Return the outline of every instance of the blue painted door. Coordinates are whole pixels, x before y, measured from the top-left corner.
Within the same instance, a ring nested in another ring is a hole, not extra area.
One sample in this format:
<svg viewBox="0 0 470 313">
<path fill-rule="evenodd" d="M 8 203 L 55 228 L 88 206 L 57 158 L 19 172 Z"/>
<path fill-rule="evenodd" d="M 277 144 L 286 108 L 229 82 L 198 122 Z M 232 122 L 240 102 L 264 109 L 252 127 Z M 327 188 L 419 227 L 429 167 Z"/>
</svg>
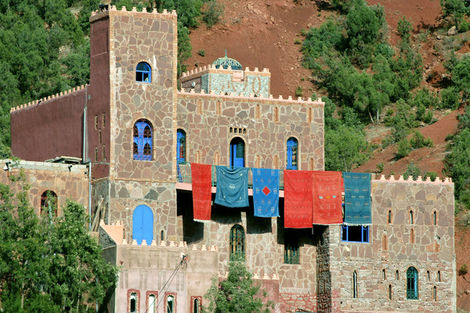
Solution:
<svg viewBox="0 0 470 313">
<path fill-rule="evenodd" d="M 136 240 L 139 245 L 141 244 L 144 238 L 149 246 L 153 239 L 153 215 L 152 211 L 148 206 L 144 205 L 140 205 L 135 208 L 133 215 L 133 240 Z"/>
<path fill-rule="evenodd" d="M 245 152 L 244 154 L 245 146 L 243 140 L 239 138 L 235 138 L 231 141 L 230 146 L 230 166 L 233 167 L 244 167 L 245 165 L 244 158 Z"/>
</svg>

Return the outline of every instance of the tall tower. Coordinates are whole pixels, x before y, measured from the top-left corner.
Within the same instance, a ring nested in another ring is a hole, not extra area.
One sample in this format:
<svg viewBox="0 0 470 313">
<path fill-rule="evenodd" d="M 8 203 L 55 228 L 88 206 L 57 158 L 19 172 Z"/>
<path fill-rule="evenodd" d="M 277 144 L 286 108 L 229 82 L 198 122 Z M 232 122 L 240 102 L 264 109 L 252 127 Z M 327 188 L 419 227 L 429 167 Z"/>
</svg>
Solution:
<svg viewBox="0 0 470 313">
<path fill-rule="evenodd" d="M 87 115 L 88 143 L 88 157 L 93 164 L 94 182 L 93 200 L 95 209 L 104 208 L 101 214 L 109 224 L 118 220 L 123 221 L 129 236 L 147 240 L 161 237 L 177 240 L 176 221 L 176 195 L 174 185 L 176 181 L 176 104 L 177 26 L 176 13 L 168 13 L 127 11 L 124 6 L 121 11 L 110 5 L 109 10 L 92 14 L 91 19 L 91 49 L 89 98 Z M 150 210 L 153 218 L 151 235 L 149 229 Z"/>
</svg>

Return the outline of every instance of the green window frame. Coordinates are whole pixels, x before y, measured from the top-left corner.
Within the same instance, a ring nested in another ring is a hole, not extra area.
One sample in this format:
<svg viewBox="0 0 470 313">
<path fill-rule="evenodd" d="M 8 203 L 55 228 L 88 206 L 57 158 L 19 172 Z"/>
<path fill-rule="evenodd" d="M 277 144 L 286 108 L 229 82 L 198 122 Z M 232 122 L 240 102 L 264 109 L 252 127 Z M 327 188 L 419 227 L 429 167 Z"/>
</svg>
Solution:
<svg viewBox="0 0 470 313">
<path fill-rule="evenodd" d="M 230 259 L 232 260 L 241 259 L 245 259 L 245 232 L 242 226 L 237 224 L 231 228 L 230 235 Z"/>
<path fill-rule="evenodd" d="M 407 271 L 407 299 L 418 299 L 418 271 L 413 267 L 409 267 Z"/>
<path fill-rule="evenodd" d="M 300 264 L 299 251 L 299 244 L 296 242 L 290 241 L 292 242 L 286 242 L 285 244 L 284 259 L 284 263 L 287 264 Z"/>
</svg>

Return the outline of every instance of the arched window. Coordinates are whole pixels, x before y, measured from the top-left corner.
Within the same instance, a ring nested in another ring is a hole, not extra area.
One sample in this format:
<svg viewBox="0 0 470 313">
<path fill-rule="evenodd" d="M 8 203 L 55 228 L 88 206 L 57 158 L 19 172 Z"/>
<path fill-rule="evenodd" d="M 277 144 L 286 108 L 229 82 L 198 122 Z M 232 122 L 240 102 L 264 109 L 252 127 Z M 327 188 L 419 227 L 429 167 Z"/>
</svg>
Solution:
<svg viewBox="0 0 470 313">
<path fill-rule="evenodd" d="M 203 298 L 199 297 L 191 297 L 192 301 L 192 309 L 191 313 L 201 313 L 201 305 L 202 307 L 201 299 Z"/>
<path fill-rule="evenodd" d="M 156 295 L 154 294 L 149 294 L 148 297 L 148 303 L 146 312 L 151 313 L 156 313 L 156 305 L 157 307 L 156 299 Z"/>
<path fill-rule="evenodd" d="M 415 242 L 415 236 L 414 229 L 411 229 L 410 232 L 410 243 L 414 244 Z"/>
<path fill-rule="evenodd" d="M 141 82 L 150 83 L 151 81 L 151 68 L 149 64 L 145 62 L 139 62 L 136 68 L 136 80 L 137 82 Z"/>
<path fill-rule="evenodd" d="M 186 161 L 186 134 L 184 130 L 180 129 L 178 129 L 177 132 L 177 160 L 178 164 L 185 163 Z"/>
<path fill-rule="evenodd" d="M 437 301 L 437 288 L 438 287 L 434 286 L 432 292 L 432 296 L 434 301 Z"/>
<path fill-rule="evenodd" d="M 140 246 L 143 240 L 146 240 L 147 245 L 151 244 L 153 240 L 153 212 L 148 206 L 144 205 L 140 205 L 135 208 L 133 215 L 133 231 L 132 236 L 134 241 L 135 239 Z"/>
<path fill-rule="evenodd" d="M 231 140 L 230 145 L 230 166 L 233 167 L 244 167 L 245 165 L 245 144 L 242 138 L 238 137 L 236 137 Z"/>
<path fill-rule="evenodd" d="M 396 280 L 399 280 L 399 272 L 400 271 L 396 270 L 396 275 L 395 276 Z"/>
<path fill-rule="evenodd" d="M 152 160 L 152 127 L 150 122 L 146 120 L 142 119 L 136 122 L 133 129 L 133 150 L 134 160 Z"/>
<path fill-rule="evenodd" d="M 239 259 L 244 259 L 245 255 L 245 233 L 243 227 L 237 224 L 238 225 L 234 225 L 231 229 L 230 236 L 230 256 L 231 260 L 241 258 Z"/>
<path fill-rule="evenodd" d="M 390 210 L 388 210 L 388 215 L 387 220 L 388 224 L 391 224 L 392 222 L 392 211 Z"/>
<path fill-rule="evenodd" d="M 441 273 L 439 270 L 437 273 L 437 278 L 438 282 L 441 282 Z"/>
<path fill-rule="evenodd" d="M 128 304 L 129 308 L 128 312 L 131 313 L 137 313 L 138 311 L 138 296 L 137 292 L 130 292 L 128 298 Z"/>
<path fill-rule="evenodd" d="M 358 298 L 358 294 L 357 277 L 357 273 L 355 270 L 353 273 L 352 284 L 353 299 L 354 298 Z"/>
<path fill-rule="evenodd" d="M 174 295 L 168 295 L 166 301 L 166 313 L 174 313 L 176 312 L 176 308 L 175 297 Z"/>
<path fill-rule="evenodd" d="M 297 170 L 298 168 L 298 140 L 292 137 L 287 140 L 287 156 L 286 169 L 289 170 Z"/>
<path fill-rule="evenodd" d="M 437 211 L 434 211 L 433 214 L 433 225 L 437 225 Z"/>
<path fill-rule="evenodd" d="M 386 270 L 384 269 L 383 268 L 382 273 L 383 280 L 386 280 Z"/>
<path fill-rule="evenodd" d="M 40 213 L 41 216 L 48 216 L 51 220 L 53 217 L 57 217 L 58 212 L 57 211 L 58 205 L 57 200 L 57 196 L 55 192 L 51 190 L 47 190 L 43 192 L 41 196 Z"/>
<path fill-rule="evenodd" d="M 410 224 L 414 224 L 414 215 L 412 210 L 409 211 Z"/>
<path fill-rule="evenodd" d="M 407 299 L 418 299 L 418 271 L 413 267 L 409 267 L 407 271 Z"/>
<path fill-rule="evenodd" d="M 389 284 L 388 292 L 389 300 L 392 300 L 392 286 L 393 285 Z"/>
</svg>

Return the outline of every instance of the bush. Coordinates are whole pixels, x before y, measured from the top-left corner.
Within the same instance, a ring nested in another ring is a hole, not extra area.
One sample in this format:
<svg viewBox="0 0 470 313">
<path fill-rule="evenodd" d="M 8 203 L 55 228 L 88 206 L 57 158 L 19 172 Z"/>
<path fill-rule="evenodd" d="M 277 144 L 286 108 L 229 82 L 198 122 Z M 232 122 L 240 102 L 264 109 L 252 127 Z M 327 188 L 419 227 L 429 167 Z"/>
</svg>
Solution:
<svg viewBox="0 0 470 313">
<path fill-rule="evenodd" d="M 463 264 L 459 269 L 458 271 L 458 275 L 460 276 L 464 276 L 468 273 L 468 269 L 467 264 Z"/>
<path fill-rule="evenodd" d="M 398 143 L 398 149 L 396 154 L 396 158 L 399 159 L 400 159 L 407 156 L 411 151 L 411 146 L 409 142 L 406 138 L 405 138 Z"/>
<path fill-rule="evenodd" d="M 440 91 L 441 100 L 439 104 L 439 107 L 443 109 L 449 109 L 454 110 L 458 108 L 459 104 L 459 91 L 454 87 L 450 87 Z"/>
<path fill-rule="evenodd" d="M 384 163 L 382 162 L 380 163 L 379 163 L 376 165 L 377 173 L 382 173 L 384 169 Z"/>
<path fill-rule="evenodd" d="M 198 51 L 198 55 L 199 55 L 203 57 L 205 56 L 205 51 L 206 50 L 202 49 Z"/>
<path fill-rule="evenodd" d="M 296 90 L 295 91 L 295 96 L 298 97 L 302 97 L 303 93 L 303 91 L 301 86 L 297 86 Z"/>
<path fill-rule="evenodd" d="M 435 182 L 433 181 L 435 181 L 437 177 L 437 173 L 432 171 L 428 171 L 430 172 L 426 172 L 423 176 L 423 179 L 427 179 L 425 178 L 430 177 L 431 181 Z"/>
<path fill-rule="evenodd" d="M 214 25 L 219 22 L 220 18 L 224 11 L 224 9 L 223 5 L 219 3 L 215 0 L 207 1 L 206 8 L 203 12 L 203 20 L 206 24 L 208 28 L 210 28 Z"/>
<path fill-rule="evenodd" d="M 419 131 L 415 131 L 411 139 L 410 140 L 410 144 L 413 149 L 418 149 L 424 147 L 432 147 L 433 145 L 433 143 L 431 139 L 429 138 L 425 138 Z"/>
<path fill-rule="evenodd" d="M 403 175 L 404 180 L 409 178 L 409 176 L 412 176 L 413 180 L 417 180 L 421 173 L 421 170 L 412 162 L 408 164 L 407 169 Z"/>
</svg>

